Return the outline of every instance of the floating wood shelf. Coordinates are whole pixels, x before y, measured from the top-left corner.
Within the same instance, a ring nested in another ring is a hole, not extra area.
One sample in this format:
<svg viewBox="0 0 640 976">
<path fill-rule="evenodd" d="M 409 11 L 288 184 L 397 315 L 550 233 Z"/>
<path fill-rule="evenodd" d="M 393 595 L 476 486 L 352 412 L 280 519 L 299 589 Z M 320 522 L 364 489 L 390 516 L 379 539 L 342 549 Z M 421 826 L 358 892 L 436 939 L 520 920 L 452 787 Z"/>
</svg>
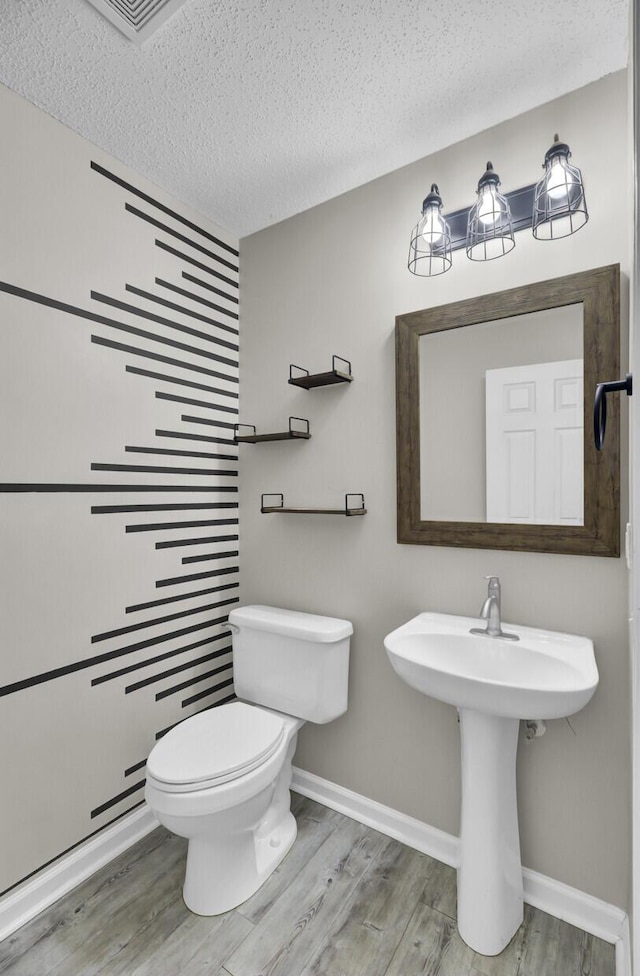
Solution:
<svg viewBox="0 0 640 976">
<path fill-rule="evenodd" d="M 347 517 L 364 515 L 367 511 L 364 505 L 364 495 L 360 493 L 350 493 L 345 496 L 345 504 L 343 508 L 332 509 L 308 508 L 298 508 L 284 507 L 284 498 L 282 493 L 264 493 L 261 497 L 261 513 L 266 514 L 280 513 L 299 514 L 322 514 L 347 516 Z M 267 498 L 279 498 L 281 502 L 277 505 L 269 505 L 264 503 Z M 353 506 L 348 500 L 352 498 L 357 498 L 361 500 L 361 505 Z"/>
<path fill-rule="evenodd" d="M 234 425 L 234 443 L 238 444 L 243 443 L 257 443 L 269 441 L 296 439 L 308 439 L 311 437 L 309 427 L 309 421 L 305 419 L 296 417 L 289 417 L 289 427 L 287 431 L 257 435 L 255 425 L 248 425 L 238 424 Z M 293 426 L 294 420 L 306 425 L 306 429 L 298 429 Z M 239 432 L 240 428 L 253 430 L 253 434 L 241 435 Z"/>
<path fill-rule="evenodd" d="M 311 374 L 303 368 L 292 364 L 290 366 L 290 375 L 288 383 L 306 389 L 310 389 L 322 386 L 334 385 L 340 383 L 348 383 L 352 382 L 353 378 L 350 361 L 346 360 L 334 355 L 332 358 L 332 369 L 329 371 L 315 374 Z M 302 375 L 293 376 L 293 370 L 299 370 Z M 344 364 L 348 369 L 338 368 L 337 363 Z"/>
</svg>

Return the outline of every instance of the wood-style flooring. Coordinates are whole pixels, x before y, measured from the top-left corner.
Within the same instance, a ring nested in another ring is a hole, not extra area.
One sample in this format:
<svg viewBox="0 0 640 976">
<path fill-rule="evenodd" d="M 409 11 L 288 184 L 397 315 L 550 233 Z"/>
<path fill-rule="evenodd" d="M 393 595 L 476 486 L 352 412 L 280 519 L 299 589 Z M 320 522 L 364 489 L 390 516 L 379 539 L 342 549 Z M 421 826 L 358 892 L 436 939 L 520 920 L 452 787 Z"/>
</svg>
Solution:
<svg viewBox="0 0 640 976">
<path fill-rule="evenodd" d="M 525 922 L 507 948 L 497 957 L 482 957 L 467 947 L 456 932 L 455 870 L 365 826 L 294 793 L 292 807 L 298 822 L 298 839 L 280 867 L 254 896 L 236 910 L 215 918 L 196 917 L 185 908 L 181 895 L 187 842 L 159 828 L 0 944 L 0 974 L 10 976 L 322 976 L 615 976 L 614 947 L 546 914 L 525 906 Z"/>
</svg>

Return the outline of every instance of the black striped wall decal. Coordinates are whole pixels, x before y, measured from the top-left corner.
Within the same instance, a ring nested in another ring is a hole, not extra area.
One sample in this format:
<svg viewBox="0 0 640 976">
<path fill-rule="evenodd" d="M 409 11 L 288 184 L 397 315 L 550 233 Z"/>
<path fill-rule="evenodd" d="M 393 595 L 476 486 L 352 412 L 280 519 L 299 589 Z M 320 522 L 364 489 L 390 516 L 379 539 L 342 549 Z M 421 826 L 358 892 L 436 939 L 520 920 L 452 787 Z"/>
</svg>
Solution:
<svg viewBox="0 0 640 976">
<path fill-rule="evenodd" d="M 183 252 L 177 250 L 160 239 L 155 239 L 155 245 L 166 252 L 171 254 L 188 264 L 219 278 L 222 276 L 214 269 L 213 269 Z M 234 264 L 218 259 L 219 263 L 233 271 L 238 270 Z"/>
<path fill-rule="evenodd" d="M 135 377 L 155 380 L 148 394 L 168 405 L 176 403 L 176 430 L 157 429 L 154 437 L 182 441 L 184 449 L 161 444 L 123 445 L 123 451 L 132 454 L 226 462 L 224 467 L 164 463 L 143 464 L 98 459 L 88 462 L 88 471 L 118 473 L 124 476 L 117 482 L 0 483 L 0 493 L 135 494 L 142 496 L 140 503 L 90 504 L 90 515 L 135 515 L 138 520 L 124 525 L 114 520 L 114 531 L 150 533 L 150 551 L 176 552 L 177 565 L 214 558 L 235 560 L 235 564 L 206 572 L 156 580 L 155 587 L 173 587 L 211 578 L 214 584 L 127 605 L 122 613 L 131 614 L 177 604 L 180 609 L 142 621 L 114 626 L 91 637 L 89 642 L 107 644 L 105 651 L 0 686 L 0 697 L 16 693 L 83 671 L 100 670 L 123 657 L 128 663 L 91 677 L 91 688 L 141 670 L 144 676 L 134 686 L 161 685 L 155 697 L 159 703 L 189 686 L 231 673 L 231 661 L 182 682 L 181 687 L 162 687 L 172 676 L 229 654 L 228 608 L 237 602 L 238 581 L 224 578 L 238 575 L 237 549 L 191 557 L 180 556 L 180 547 L 227 543 L 239 539 L 228 527 L 238 525 L 238 501 L 218 501 L 219 493 L 237 492 L 237 485 L 220 483 L 229 478 L 237 479 L 237 453 L 232 435 L 233 422 L 180 415 L 179 404 L 236 416 L 239 410 L 228 401 L 238 401 L 238 301 L 237 262 L 239 251 L 94 161 L 91 170 L 113 184 L 115 190 L 143 200 L 151 212 L 145 212 L 125 201 L 126 212 L 150 226 L 150 244 L 176 259 L 176 272 L 183 280 L 218 297 L 218 303 L 158 277 L 154 286 L 184 298 L 184 303 L 125 282 L 124 289 L 150 305 L 150 309 L 92 289 L 91 300 L 116 310 L 117 318 L 0 280 L 0 293 L 50 309 L 61 318 L 52 319 L 52 328 L 62 327 L 68 315 L 109 331 L 105 334 L 87 332 L 87 340 L 106 353 L 126 354 L 125 371 Z M 143 779 L 118 791 L 90 811 L 90 817 L 102 821 L 98 828 L 27 876 L 33 875 L 139 806 L 140 799 L 106 821 L 103 816 L 144 787 Z M 193 715 L 234 699 L 231 676 L 181 701 L 180 708 L 186 708 L 229 688 L 230 693 L 194 711 Z M 181 424 L 206 423 L 229 434 L 217 437 L 194 433 Z M 171 484 L 135 482 L 136 474 L 175 476 Z M 160 633 L 113 647 L 108 643 L 156 627 Z M 167 392 L 174 386 L 207 394 L 211 400 L 183 397 Z M 205 493 L 208 501 L 170 501 L 174 494 Z M 123 770 L 123 779 L 143 769 L 147 762 L 138 758 Z M 182 233 L 153 215 L 153 210 L 179 223 L 194 236 Z M 143 517 L 160 513 L 183 513 L 182 517 L 147 522 Z M 165 533 L 195 529 L 203 535 L 171 539 Z M 133 323 L 142 319 L 168 331 L 149 331 Z M 197 269 L 216 280 L 215 286 L 184 269 Z M 135 337 L 135 346 L 118 340 L 113 332 Z M 211 479 L 211 485 L 188 484 L 193 476 Z M 195 449 L 202 443 L 224 446 L 222 451 Z M 157 739 L 185 719 L 179 719 L 154 734 Z M 163 662 L 184 656 L 183 662 L 167 670 Z M 169 644 L 167 651 L 145 656 L 144 651 Z M 216 616 L 191 624 L 187 621 L 198 614 Z M 194 513 L 220 513 L 220 517 L 193 518 Z M 155 234 L 180 242 L 179 250 Z M 187 323 L 210 325 L 210 333 Z M 214 602 L 193 605 L 211 594 Z M 195 342 L 181 341 L 175 333 L 190 337 Z M 205 258 L 212 266 L 191 255 L 190 250 Z M 208 647 L 207 652 L 194 659 L 193 654 Z M 147 367 L 146 363 L 162 364 L 162 369 Z"/>
<path fill-rule="evenodd" d="M 125 287 L 129 292 L 150 301 L 200 321 L 208 323 L 235 335 L 239 335 L 239 330 L 235 328 L 182 305 L 172 302 L 167 299 L 131 285 L 127 284 Z"/>
<path fill-rule="evenodd" d="M 227 606 L 238 602 L 238 597 L 220 601 L 204 605 L 194 607 L 171 614 L 165 615 L 161 617 L 154 618 L 91 636 L 91 643 L 97 643 L 150 627 L 154 627 L 171 621 L 206 612 L 223 606 Z"/>
<path fill-rule="evenodd" d="M 181 276 L 186 280 L 216 294 L 220 297 L 224 298 L 235 304 L 239 304 L 239 298 L 229 294 L 205 281 L 183 271 Z"/>
<path fill-rule="evenodd" d="M 127 372 L 151 378 L 172 384 L 183 386 L 216 394 L 220 392 L 219 388 L 199 383 L 170 375 L 150 371 L 140 368 L 127 365 L 125 368 Z M 230 382 L 236 382 L 238 381 L 231 377 Z"/>
<path fill-rule="evenodd" d="M 231 662 L 228 662 L 219 667 L 193 677 L 156 693 L 155 700 L 159 701 L 182 691 L 214 676 L 229 671 L 232 667 Z"/>
<path fill-rule="evenodd" d="M 214 586 L 192 592 L 162 598 L 147 602 L 129 606 L 125 608 L 125 613 L 139 612 L 139 611 L 167 605 L 172 603 L 179 602 L 199 596 L 205 595 L 218 592 L 222 592 L 239 587 L 239 582 L 234 582 Z"/>
<path fill-rule="evenodd" d="M 166 326 L 174 330 L 237 352 L 239 347 L 237 343 L 230 342 L 210 333 L 203 332 L 161 316 L 156 315 L 140 308 L 102 294 L 93 290 L 90 295 L 93 300 L 98 301 L 126 312 Z"/>
<path fill-rule="evenodd" d="M 144 668 L 180 655 L 194 649 L 202 647 L 222 639 L 226 639 L 231 636 L 230 631 L 225 631 L 217 635 L 204 638 L 186 645 L 163 653 L 96 677 L 91 680 L 91 685 L 94 686 L 110 681 Z"/>
<path fill-rule="evenodd" d="M 176 439 L 187 440 L 224 445 L 235 447 L 235 441 L 230 437 L 223 438 L 189 432 L 177 431 L 172 431 L 157 429 L 154 434 L 158 437 L 163 437 Z"/>
<path fill-rule="evenodd" d="M 228 244 L 203 229 L 180 214 L 164 205 L 92 160 L 91 169 L 112 181 L 129 192 L 196 232 L 230 253 L 237 257 L 239 252 Z"/>
<path fill-rule="evenodd" d="M 176 522 L 154 523 L 146 523 L 134 525 L 126 525 L 125 532 L 153 531 L 160 531 L 218 525 L 238 525 L 238 519 L 214 519 L 210 520 L 197 520 Z"/>
<path fill-rule="evenodd" d="M 152 447 L 132 446 L 125 446 L 124 451 L 130 453 L 180 457 L 200 458 L 218 460 L 237 460 L 237 456 L 229 454 L 193 451 L 187 451 L 172 449 Z"/>
<path fill-rule="evenodd" d="M 155 278 L 156 284 L 184 297 L 188 298 L 216 311 L 227 314 L 230 318 L 238 320 L 240 315 L 229 311 L 223 307 L 187 290 L 174 285 L 160 278 Z"/>
<path fill-rule="evenodd" d="M 173 667 L 145 678 L 125 687 L 125 693 L 128 694 L 167 678 L 199 665 L 219 658 L 227 654 L 231 653 L 231 645 L 228 645 L 202 656 Z"/>
<path fill-rule="evenodd" d="M 156 587 L 160 587 L 177 585 L 202 579 L 206 579 L 229 574 L 236 573 L 240 570 L 238 566 L 233 566 L 206 572 L 193 574 L 177 577 L 167 578 L 156 581 Z"/>
<path fill-rule="evenodd" d="M 228 687 L 233 684 L 233 678 L 230 678 L 225 681 L 216 684 L 211 687 L 192 696 L 182 701 L 180 706 L 184 708 L 209 696 L 226 687 Z"/>
<path fill-rule="evenodd" d="M 127 203 L 125 206 L 126 211 L 144 220 L 156 228 L 197 250 L 209 258 L 227 267 L 236 272 L 239 271 L 238 265 L 235 265 L 222 258 L 218 254 L 180 233 L 162 222 Z"/>
<path fill-rule="evenodd" d="M 230 535 L 173 540 L 155 543 L 155 549 L 165 548 L 182 547 L 187 546 L 226 541 L 233 541 L 239 538 L 237 534 L 228 534 Z"/>
<path fill-rule="evenodd" d="M 91 341 L 96 344 L 137 357 L 144 358 L 201 374 L 236 383 L 238 379 L 226 373 L 206 368 L 190 362 L 169 357 L 138 347 L 116 342 L 97 335 L 91 335 Z"/>
</svg>

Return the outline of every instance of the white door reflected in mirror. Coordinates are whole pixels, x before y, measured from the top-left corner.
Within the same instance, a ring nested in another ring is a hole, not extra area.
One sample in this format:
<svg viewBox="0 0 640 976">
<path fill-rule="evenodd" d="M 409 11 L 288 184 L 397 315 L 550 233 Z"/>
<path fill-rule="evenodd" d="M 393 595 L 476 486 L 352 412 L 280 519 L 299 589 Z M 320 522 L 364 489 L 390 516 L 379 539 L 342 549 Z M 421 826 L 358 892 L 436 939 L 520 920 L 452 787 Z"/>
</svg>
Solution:
<svg viewBox="0 0 640 976">
<path fill-rule="evenodd" d="M 488 522 L 583 525 L 583 360 L 569 360 L 487 370 L 485 380 L 486 410 L 486 516 Z"/>
<path fill-rule="evenodd" d="M 420 510 L 422 520 L 491 523 L 524 523 L 544 525 L 583 525 L 584 483 L 583 442 L 583 303 L 579 303 L 423 334 L 419 340 Z M 497 406 L 493 402 L 486 379 L 504 373 L 502 393 L 496 393 Z M 501 396 L 507 400 L 512 426 L 502 426 L 507 410 Z M 500 433 L 493 432 L 494 419 Z"/>
</svg>

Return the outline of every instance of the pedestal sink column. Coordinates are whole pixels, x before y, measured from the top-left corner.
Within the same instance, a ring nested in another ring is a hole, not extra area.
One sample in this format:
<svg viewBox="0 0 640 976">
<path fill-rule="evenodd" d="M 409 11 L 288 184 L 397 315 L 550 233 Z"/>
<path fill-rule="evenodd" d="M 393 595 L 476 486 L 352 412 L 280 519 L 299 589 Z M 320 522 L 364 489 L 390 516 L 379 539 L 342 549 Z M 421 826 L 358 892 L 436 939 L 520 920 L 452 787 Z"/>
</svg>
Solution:
<svg viewBox="0 0 640 976">
<path fill-rule="evenodd" d="M 458 929 L 463 940 L 474 950 L 485 955 L 497 955 L 508 944 L 523 920 L 523 894 L 516 798 L 516 760 L 519 720 L 498 717 L 462 707 L 459 711 L 462 749 L 462 796 L 460 846 L 460 863 L 457 882 L 457 903 Z"/>
</svg>

